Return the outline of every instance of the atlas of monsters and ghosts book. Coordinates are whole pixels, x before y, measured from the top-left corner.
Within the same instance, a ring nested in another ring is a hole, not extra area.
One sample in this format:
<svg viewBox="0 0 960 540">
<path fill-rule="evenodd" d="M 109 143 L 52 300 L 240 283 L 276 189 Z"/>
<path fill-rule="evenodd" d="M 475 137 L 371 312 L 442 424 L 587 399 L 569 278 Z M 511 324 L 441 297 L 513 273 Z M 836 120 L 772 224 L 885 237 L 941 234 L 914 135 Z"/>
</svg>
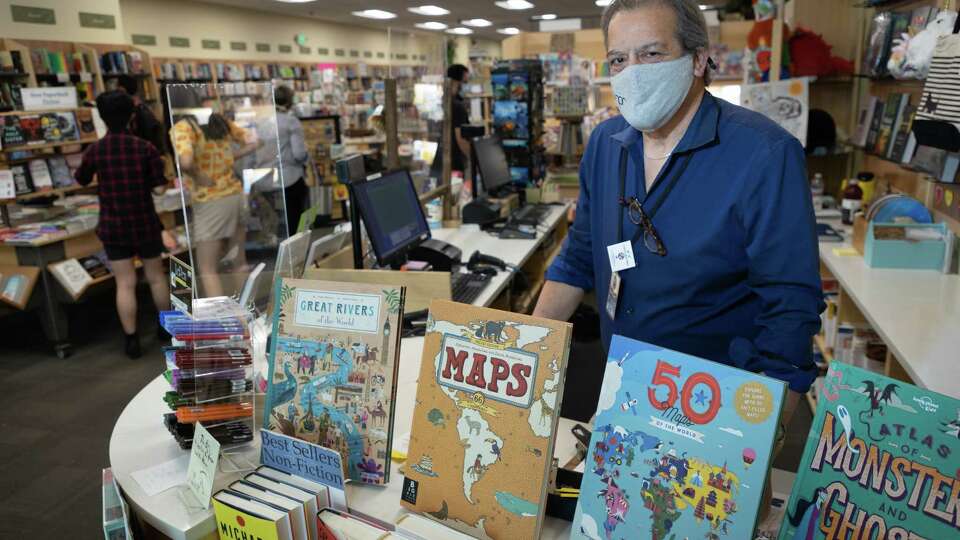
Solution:
<svg viewBox="0 0 960 540">
<path fill-rule="evenodd" d="M 571 539 L 601 539 L 644 538 L 654 540 L 698 538 L 741 540 L 753 538 L 786 386 L 780 381 L 627 338 L 614 335 L 610 347 L 576 512 L 571 531 Z"/>
<path fill-rule="evenodd" d="M 572 330 L 571 324 L 439 300 L 431 302 L 424 343 L 413 421 L 400 504 L 471 536 L 507 540 L 538 537 L 543 521 L 559 411 Z"/>
<path fill-rule="evenodd" d="M 833 362 L 828 369 L 815 414 L 779 535 L 779 540 L 802 540 L 860 538 L 896 540 L 941 540 L 960 538 L 960 400 L 955 399 L 843 363 Z"/>
<path fill-rule="evenodd" d="M 370 484 L 389 483 L 396 381 L 399 353 L 400 324 L 406 290 L 401 287 L 291 279 L 277 279 L 275 296 L 277 303 L 273 325 L 273 337 L 269 359 L 269 381 L 263 427 L 338 451 L 343 458 L 346 476 L 352 480 Z"/>
</svg>

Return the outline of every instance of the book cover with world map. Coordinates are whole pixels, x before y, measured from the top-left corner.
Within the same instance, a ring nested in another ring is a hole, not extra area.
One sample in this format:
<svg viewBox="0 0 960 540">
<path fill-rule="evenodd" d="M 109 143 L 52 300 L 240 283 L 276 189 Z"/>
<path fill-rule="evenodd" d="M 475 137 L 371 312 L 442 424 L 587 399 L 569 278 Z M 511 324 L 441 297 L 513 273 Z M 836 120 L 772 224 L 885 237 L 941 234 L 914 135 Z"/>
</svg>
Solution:
<svg viewBox="0 0 960 540">
<path fill-rule="evenodd" d="M 403 468 L 402 505 L 473 537 L 506 540 L 539 537 L 546 505 L 548 477 L 552 462 L 555 436 L 573 325 L 566 323 L 435 299 L 430 306 L 407 460 Z"/>
<path fill-rule="evenodd" d="M 645 538 L 653 540 L 718 539 L 743 540 L 753 538 L 786 386 L 780 381 L 616 335 L 611 343 L 571 535 L 572 539 L 612 540 Z"/>
<path fill-rule="evenodd" d="M 960 401 L 874 372 L 837 362 L 831 362 L 818 399 L 817 408 L 779 534 L 779 540 L 845 539 L 849 538 L 907 540 L 960 538 Z"/>
<path fill-rule="evenodd" d="M 351 480 L 371 484 L 389 483 L 396 382 L 399 352 L 400 327 L 405 295 L 403 287 L 281 278 L 275 284 L 279 307 L 275 310 L 268 370 L 268 384 L 263 427 L 338 451 L 343 458 L 346 476 Z"/>
</svg>

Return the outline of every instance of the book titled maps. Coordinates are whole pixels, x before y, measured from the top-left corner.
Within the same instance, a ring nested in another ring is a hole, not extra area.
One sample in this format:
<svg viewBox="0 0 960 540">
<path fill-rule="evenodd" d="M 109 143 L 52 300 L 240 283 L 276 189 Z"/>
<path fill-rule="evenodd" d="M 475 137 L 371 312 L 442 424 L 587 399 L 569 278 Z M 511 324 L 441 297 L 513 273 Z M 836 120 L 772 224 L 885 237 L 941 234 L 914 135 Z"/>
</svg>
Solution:
<svg viewBox="0 0 960 540">
<path fill-rule="evenodd" d="M 399 352 L 400 325 L 405 295 L 403 287 L 290 279 L 277 279 L 275 297 L 279 307 L 274 318 L 272 348 L 269 358 L 269 381 L 263 427 L 338 451 L 344 459 L 348 479 L 369 484 L 389 483 L 396 381 Z"/>
<path fill-rule="evenodd" d="M 415 410 L 400 503 L 405 507 L 472 536 L 501 540 L 539 537 L 545 509 L 548 481 L 572 329 L 570 324 L 435 299 L 431 304 L 424 342 Z"/>
<path fill-rule="evenodd" d="M 908 539 L 938 539 L 957 538 L 960 533 L 960 400 L 955 399 L 862 369 L 833 361 L 829 367 L 818 401 L 816 412 L 787 508 L 778 540 L 853 538 Z"/>
<path fill-rule="evenodd" d="M 705 538 L 739 540 L 752 539 L 770 462 L 770 457 L 786 386 L 780 381 L 615 335 L 611 343 L 571 535 L 575 539 L 647 538 L 660 539 Z"/>
</svg>

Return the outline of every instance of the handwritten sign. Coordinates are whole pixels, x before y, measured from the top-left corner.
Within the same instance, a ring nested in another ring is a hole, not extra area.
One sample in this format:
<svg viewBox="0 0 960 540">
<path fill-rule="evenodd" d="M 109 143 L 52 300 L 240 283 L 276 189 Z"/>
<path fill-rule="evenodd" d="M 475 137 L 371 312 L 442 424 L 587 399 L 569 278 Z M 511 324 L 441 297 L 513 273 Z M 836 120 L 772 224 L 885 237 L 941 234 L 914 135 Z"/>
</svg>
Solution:
<svg viewBox="0 0 960 540">
<path fill-rule="evenodd" d="M 194 436 L 187 473 L 187 484 L 191 491 L 203 505 L 205 509 L 209 507 L 220 451 L 220 443 L 199 422 L 195 424 Z"/>
<path fill-rule="evenodd" d="M 261 430 L 261 464 L 285 472 L 340 490 L 344 490 L 344 481 L 342 461 L 339 453 L 324 447 L 291 437 L 266 430 Z"/>
<path fill-rule="evenodd" d="M 64 87 L 48 87 L 26 88 L 21 88 L 21 94 L 24 110 L 28 111 L 58 109 L 73 109 L 77 108 L 77 97 L 76 88 L 72 86 Z"/>
</svg>

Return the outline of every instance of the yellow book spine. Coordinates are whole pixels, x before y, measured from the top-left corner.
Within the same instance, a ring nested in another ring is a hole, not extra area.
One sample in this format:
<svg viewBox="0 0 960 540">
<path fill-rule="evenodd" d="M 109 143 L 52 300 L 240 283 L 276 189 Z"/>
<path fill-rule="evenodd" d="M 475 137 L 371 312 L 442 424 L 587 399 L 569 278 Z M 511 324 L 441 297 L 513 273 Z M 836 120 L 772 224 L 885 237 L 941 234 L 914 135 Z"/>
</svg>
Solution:
<svg viewBox="0 0 960 540">
<path fill-rule="evenodd" d="M 217 522 L 218 535 L 221 540 L 279 540 L 276 523 L 245 513 L 214 499 L 212 501 Z"/>
</svg>

